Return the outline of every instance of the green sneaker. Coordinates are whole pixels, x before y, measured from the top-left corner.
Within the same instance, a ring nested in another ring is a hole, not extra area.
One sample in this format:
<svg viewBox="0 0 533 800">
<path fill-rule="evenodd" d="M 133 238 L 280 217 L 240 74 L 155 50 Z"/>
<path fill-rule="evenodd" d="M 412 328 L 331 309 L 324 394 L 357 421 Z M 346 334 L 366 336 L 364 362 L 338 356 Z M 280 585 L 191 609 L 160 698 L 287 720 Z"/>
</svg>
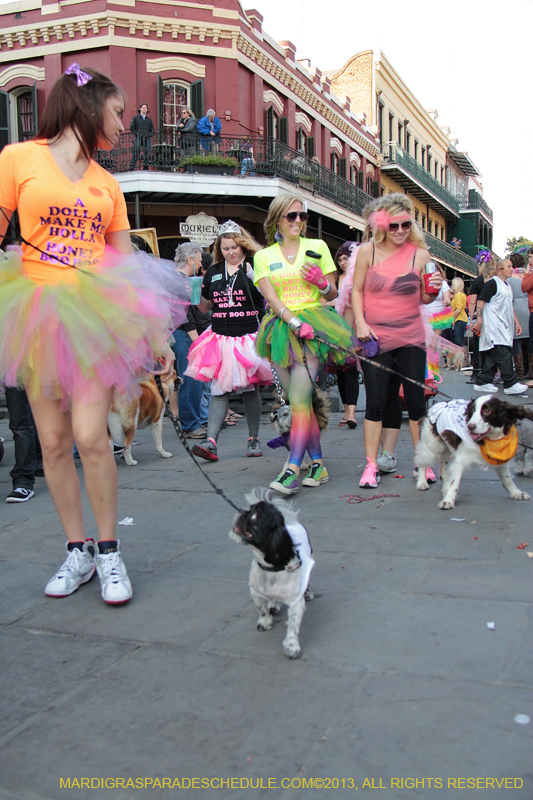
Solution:
<svg viewBox="0 0 533 800">
<path fill-rule="evenodd" d="M 287 469 L 276 478 L 276 480 L 270 483 L 270 488 L 287 495 L 291 495 L 297 492 L 299 487 L 298 481 L 298 477 L 293 470 Z"/>
<path fill-rule="evenodd" d="M 302 486 L 317 487 L 329 480 L 329 475 L 325 467 L 319 463 L 314 462 L 307 476 L 302 480 Z"/>
</svg>

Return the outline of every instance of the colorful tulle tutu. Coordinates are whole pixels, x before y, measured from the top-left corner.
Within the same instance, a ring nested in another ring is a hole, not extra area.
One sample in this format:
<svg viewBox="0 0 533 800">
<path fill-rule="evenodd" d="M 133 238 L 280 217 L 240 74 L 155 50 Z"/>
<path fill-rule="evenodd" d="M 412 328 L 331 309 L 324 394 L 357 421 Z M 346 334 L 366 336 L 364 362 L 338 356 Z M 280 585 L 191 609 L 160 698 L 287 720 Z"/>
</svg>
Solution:
<svg viewBox="0 0 533 800">
<path fill-rule="evenodd" d="M 286 323 L 282 321 L 274 314 L 270 313 L 263 320 L 256 339 L 255 346 L 259 355 L 270 360 L 281 367 L 289 367 L 296 361 L 303 364 L 302 341 L 290 329 Z M 324 306 L 298 310 L 297 315 L 302 321 L 311 325 L 316 335 L 325 340 L 348 350 L 355 351 L 357 343 L 354 331 L 333 308 Z M 304 341 L 310 351 L 324 363 L 330 355 L 330 363 L 340 366 L 344 363 L 348 355 L 314 339 Z"/>
<path fill-rule="evenodd" d="M 272 371 L 268 362 L 258 356 L 254 344 L 257 334 L 246 334 L 240 337 L 225 336 L 215 333 L 209 327 L 191 346 L 188 356 L 188 367 L 184 374 L 197 380 L 207 382 L 211 381 L 211 394 L 218 395 L 234 391 L 241 391 L 259 384 L 266 385 L 273 383 Z"/>
<path fill-rule="evenodd" d="M 454 320 L 454 312 L 450 308 L 446 308 L 429 317 L 428 322 L 434 330 L 442 330 L 450 328 L 453 324 Z"/>
<path fill-rule="evenodd" d="M 86 268 L 65 271 L 58 283 L 37 284 L 26 275 L 18 253 L 12 251 L 0 265 L 0 381 L 7 386 L 23 385 L 31 400 L 42 396 L 61 400 L 65 409 L 70 398 L 88 402 L 97 402 L 98 386 L 137 394 L 136 384 L 142 374 L 154 369 L 154 355 L 163 352 L 171 332 L 185 321 L 189 295 L 186 279 L 176 271 L 175 264 L 140 254 L 126 256 L 107 251 L 102 261 Z"/>
</svg>

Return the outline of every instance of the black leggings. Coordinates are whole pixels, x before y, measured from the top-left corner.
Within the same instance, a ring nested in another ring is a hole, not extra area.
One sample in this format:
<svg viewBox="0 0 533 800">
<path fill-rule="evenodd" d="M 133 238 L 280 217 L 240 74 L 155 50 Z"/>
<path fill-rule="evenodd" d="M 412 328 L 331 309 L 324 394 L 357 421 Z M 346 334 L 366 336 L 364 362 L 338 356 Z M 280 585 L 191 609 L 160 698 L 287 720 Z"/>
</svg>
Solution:
<svg viewBox="0 0 533 800">
<path fill-rule="evenodd" d="M 337 374 L 338 388 L 341 400 L 344 405 L 352 405 L 356 406 L 359 394 L 359 371 L 355 368 L 347 370 L 337 369 L 336 374 Z"/>
<path fill-rule="evenodd" d="M 399 429 L 401 425 L 402 411 L 399 393 L 400 386 L 403 382 L 404 398 L 410 420 L 417 421 L 425 415 L 425 394 L 424 389 L 400 378 L 367 362 L 363 362 L 366 393 L 366 408 L 365 419 L 382 423 L 384 428 Z M 424 383 L 426 368 L 426 353 L 424 349 L 407 345 L 376 356 L 373 361 L 393 369 L 405 376 Z"/>
</svg>

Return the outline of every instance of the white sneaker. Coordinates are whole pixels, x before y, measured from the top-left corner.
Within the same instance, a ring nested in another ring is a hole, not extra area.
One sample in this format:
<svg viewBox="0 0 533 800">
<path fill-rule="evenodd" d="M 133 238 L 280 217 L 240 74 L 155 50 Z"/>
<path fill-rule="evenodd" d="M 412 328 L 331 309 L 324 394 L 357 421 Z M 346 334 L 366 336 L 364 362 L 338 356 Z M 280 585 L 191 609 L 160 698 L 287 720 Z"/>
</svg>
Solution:
<svg viewBox="0 0 533 800">
<path fill-rule="evenodd" d="M 504 394 L 512 395 L 521 394 L 525 394 L 528 389 L 528 385 L 517 382 L 512 386 L 508 388 L 504 388 Z"/>
<path fill-rule="evenodd" d="M 383 451 L 377 458 L 377 465 L 380 472 L 389 473 L 393 473 L 397 471 L 397 460 L 395 456 L 391 454 L 387 451 Z"/>
<path fill-rule="evenodd" d="M 68 550 L 68 543 L 65 544 L 67 558 L 56 574 L 52 578 L 45 587 L 45 595 L 51 597 L 67 597 L 77 590 L 79 586 L 91 580 L 96 570 L 96 559 L 95 544 L 93 539 L 89 539 L 84 543 L 83 550 L 76 549 Z"/>
<path fill-rule="evenodd" d="M 116 549 L 108 553 L 101 553 L 97 550 L 97 570 L 101 583 L 101 594 L 104 601 L 109 604 L 121 604 L 129 601 L 132 596 L 132 588 L 130 580 L 127 573 L 126 567 L 121 557 L 120 550 L 120 541 L 117 540 Z"/>
<path fill-rule="evenodd" d="M 475 391 L 486 393 L 498 393 L 498 387 L 491 383 L 487 383 L 489 384 L 484 384 L 480 385 L 476 384 L 471 388 Z"/>
</svg>

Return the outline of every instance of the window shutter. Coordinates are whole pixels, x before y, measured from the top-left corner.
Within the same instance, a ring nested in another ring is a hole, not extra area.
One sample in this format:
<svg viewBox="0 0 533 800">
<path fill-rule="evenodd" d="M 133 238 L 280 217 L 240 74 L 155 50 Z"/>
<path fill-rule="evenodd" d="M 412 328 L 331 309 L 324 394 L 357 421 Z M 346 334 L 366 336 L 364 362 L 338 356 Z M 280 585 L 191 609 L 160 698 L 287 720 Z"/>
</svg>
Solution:
<svg viewBox="0 0 533 800">
<path fill-rule="evenodd" d="M 158 130 L 160 137 L 162 134 L 164 129 L 163 116 L 164 94 L 163 93 L 163 80 L 159 74 L 157 77 L 157 110 Z"/>
<path fill-rule="evenodd" d="M 9 144 L 10 139 L 9 122 L 9 96 L 5 91 L 0 91 L 0 151 L 5 145 Z"/>
<path fill-rule="evenodd" d="M 271 139 L 275 138 L 274 112 L 273 107 L 274 106 L 270 106 L 267 111 L 267 137 Z"/>
<path fill-rule="evenodd" d="M 315 138 L 313 137 L 308 137 L 306 141 L 305 149 L 306 153 L 307 156 L 311 158 L 315 156 Z"/>
<path fill-rule="evenodd" d="M 364 174 L 361 170 L 357 174 L 357 187 L 360 189 L 364 189 Z"/>
<path fill-rule="evenodd" d="M 340 177 L 346 179 L 347 162 L 346 158 L 341 158 L 339 161 L 339 173 Z"/>
<path fill-rule="evenodd" d="M 32 113 L 33 125 L 32 136 L 35 137 L 37 133 L 38 127 L 38 119 L 37 96 L 37 86 L 35 81 L 32 86 Z"/>
<path fill-rule="evenodd" d="M 372 184 L 372 197 L 376 197 L 374 198 L 380 197 L 380 182 L 378 181 L 373 181 Z"/>
<path fill-rule="evenodd" d="M 287 117 L 280 117 L 278 120 L 278 140 L 284 144 L 288 144 L 288 121 Z"/>
<path fill-rule="evenodd" d="M 202 79 L 192 83 L 190 87 L 191 109 L 194 115 L 197 120 L 201 119 L 204 115 L 204 81 Z"/>
</svg>

